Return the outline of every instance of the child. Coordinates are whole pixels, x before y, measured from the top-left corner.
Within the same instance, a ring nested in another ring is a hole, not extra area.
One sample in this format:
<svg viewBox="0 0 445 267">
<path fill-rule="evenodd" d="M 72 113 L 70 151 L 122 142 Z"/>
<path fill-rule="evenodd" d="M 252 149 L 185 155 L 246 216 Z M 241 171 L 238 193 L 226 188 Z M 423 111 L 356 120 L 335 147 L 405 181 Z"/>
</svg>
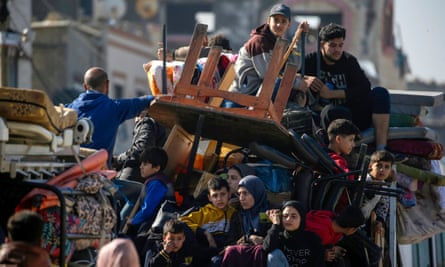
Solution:
<svg viewBox="0 0 445 267">
<path fill-rule="evenodd" d="M 271 267 L 274 266 L 312 266 L 317 267 L 325 265 L 324 258 L 324 249 L 319 236 L 312 232 L 305 230 L 305 224 L 306 212 L 303 206 L 298 201 L 292 200 L 284 203 L 280 210 L 276 209 L 267 211 L 266 214 L 273 224 L 264 240 L 263 247 L 264 251 L 268 254 L 268 262 L 267 266 Z"/>
<path fill-rule="evenodd" d="M 40 215 L 30 210 L 23 210 L 16 213 L 9 218 L 7 224 L 7 234 L 6 243 L 0 247 L 0 266 L 19 266 L 28 267 L 37 266 L 48 267 L 52 266 L 48 252 L 41 247 L 42 239 L 42 234 L 44 227 L 44 221 Z"/>
<path fill-rule="evenodd" d="M 141 226 L 142 224 L 147 225 L 151 225 L 156 213 L 157 209 L 165 198 L 169 196 L 174 196 L 173 187 L 171 181 L 163 172 L 167 164 L 168 156 L 165 150 L 159 147 L 149 147 L 141 153 L 141 158 L 140 156 L 141 163 L 140 168 L 141 176 L 145 178 L 144 187 L 140 195 L 140 210 L 136 213 L 134 217 L 129 219 L 132 228 Z"/>
<path fill-rule="evenodd" d="M 204 250 L 208 252 L 208 261 L 213 256 L 215 256 L 226 244 L 226 235 L 230 228 L 230 221 L 235 211 L 235 209 L 229 205 L 230 188 L 228 182 L 224 179 L 220 177 L 215 177 L 208 181 L 208 198 L 211 203 L 210 203 L 187 215 L 179 218 L 180 220 L 188 225 L 196 235 L 198 241 L 206 247 L 214 248 L 216 249 Z"/>
<path fill-rule="evenodd" d="M 193 258 L 191 251 L 189 247 L 185 246 L 184 242 L 186 241 L 185 227 L 186 227 L 184 223 L 176 219 L 170 219 L 164 224 L 163 231 L 163 241 L 157 250 L 159 251 L 152 255 L 150 250 L 147 254 L 146 261 L 144 266 L 153 267 L 163 267 L 167 266 L 176 267 L 188 265 L 192 262 Z"/>
<path fill-rule="evenodd" d="M 329 124 L 328 131 L 328 140 L 329 138 L 328 152 L 329 156 L 336 162 L 338 166 L 342 168 L 345 172 L 349 172 L 348 164 L 346 160 L 342 155 L 349 155 L 353 149 L 355 145 L 355 138 L 360 135 L 360 131 L 350 120 L 344 119 L 336 119 Z"/>
<path fill-rule="evenodd" d="M 358 228 L 364 224 L 365 220 L 360 208 L 353 206 L 348 206 L 337 216 L 334 212 L 326 210 L 315 210 L 309 211 L 306 215 L 306 230 L 316 233 L 322 239 L 322 245 L 328 248 L 325 252 L 325 260 L 329 262 L 333 261 L 342 257 L 347 253 L 342 247 L 336 246 L 338 242 L 342 239 L 343 235 L 348 236 L 354 234 L 358 229 Z"/>
<path fill-rule="evenodd" d="M 230 194 L 229 200 L 229 204 L 236 209 L 240 209 L 239 200 L 237 194 L 238 185 L 240 180 L 244 177 L 248 175 L 255 175 L 255 168 L 243 163 L 233 164 L 228 170 L 227 173 L 227 181 L 229 185 L 230 189 L 229 196 Z M 206 189 L 196 198 L 197 202 L 203 206 L 209 202 L 208 195 L 208 189 Z"/>
<path fill-rule="evenodd" d="M 235 67 L 236 77 L 228 91 L 252 95 L 256 95 L 262 83 L 270 62 L 272 51 L 278 38 L 285 38 L 285 35 L 290 27 L 292 22 L 291 9 L 287 6 L 283 4 L 276 4 L 271 9 L 266 22 L 251 31 L 249 40 L 240 48 L 238 57 L 235 63 Z M 300 83 L 300 79 L 296 79 L 295 88 L 306 91 L 305 83 Z M 293 63 L 297 63 L 298 59 L 293 53 L 289 57 L 287 62 Z M 308 32 L 308 27 L 307 22 L 303 22 L 298 26 Z M 226 100 L 225 107 L 233 107 L 234 103 Z"/>
<path fill-rule="evenodd" d="M 374 152 L 371 156 L 367 181 L 376 183 L 380 183 L 385 184 L 385 180 L 386 181 L 391 178 L 392 170 L 392 166 L 394 162 L 394 156 L 390 152 L 383 150 Z M 370 195 L 366 194 L 361 205 L 361 209 L 364 215 L 366 220 L 368 220 L 372 211 L 375 211 L 377 220 L 374 226 L 374 232 L 379 233 L 383 227 L 386 221 L 389 211 L 389 197 L 384 195 L 379 195 L 375 194 Z"/>
<path fill-rule="evenodd" d="M 349 120 L 343 119 L 336 119 L 329 124 L 328 131 L 328 140 L 329 138 L 328 153 L 329 155 L 344 172 L 349 172 L 348 163 L 343 156 L 350 154 L 354 147 L 355 143 L 355 139 L 360 133 L 359 129 Z M 348 198 L 345 191 L 341 196 L 337 203 L 335 207 L 335 212 L 340 212 L 348 203 Z M 348 177 L 349 181 L 354 179 L 354 175 L 349 175 Z"/>
</svg>

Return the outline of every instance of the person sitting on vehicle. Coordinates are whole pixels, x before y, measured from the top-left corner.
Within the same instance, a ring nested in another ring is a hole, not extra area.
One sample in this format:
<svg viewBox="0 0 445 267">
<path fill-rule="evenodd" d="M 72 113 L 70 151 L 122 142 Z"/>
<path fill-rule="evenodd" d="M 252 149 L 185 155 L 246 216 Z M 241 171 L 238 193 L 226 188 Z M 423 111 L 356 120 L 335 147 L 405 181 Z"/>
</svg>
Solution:
<svg viewBox="0 0 445 267">
<path fill-rule="evenodd" d="M 108 97 L 109 89 L 109 83 L 108 76 L 104 69 L 97 67 L 92 67 L 85 72 L 83 86 L 85 91 L 70 103 L 64 106 L 71 108 L 77 111 L 79 119 L 84 118 L 90 119 L 94 125 L 94 129 L 91 143 L 80 145 L 83 147 L 94 149 L 106 149 L 108 153 L 108 168 L 112 166 L 112 157 L 118 129 L 121 123 L 129 119 L 136 117 L 140 112 L 148 107 L 155 97 L 149 95 L 136 98 L 122 99 L 112 99 Z"/>
<path fill-rule="evenodd" d="M 48 252 L 41 247 L 44 222 L 41 215 L 29 210 L 23 210 L 14 214 L 8 219 L 7 226 L 7 235 L 6 242 L 0 246 L 0 265 L 11 266 L 33 267 L 37 266 L 42 267 L 51 267 L 52 265 Z"/>
<path fill-rule="evenodd" d="M 265 260 L 261 245 L 271 224 L 267 219 L 265 213 L 269 206 L 265 185 L 259 177 L 252 175 L 248 175 L 240 180 L 238 189 L 238 193 L 241 207 L 232 217 L 231 224 L 227 241 L 231 245 L 226 248 L 222 261 L 222 266 L 265 266 Z"/>
<path fill-rule="evenodd" d="M 367 221 L 368 229 L 369 234 L 372 226 L 374 233 L 380 233 L 384 227 L 387 218 L 389 214 L 389 203 L 390 201 L 389 196 L 385 195 L 371 194 L 365 194 L 361 205 L 361 209 Z M 383 150 L 373 152 L 371 155 L 368 174 L 366 180 L 367 182 L 380 183 L 384 186 L 388 180 L 393 179 L 392 165 L 394 164 L 394 156 L 388 151 Z M 370 224 L 369 220 L 371 212 L 375 212 L 376 216 L 376 221 L 373 226 Z"/>
<path fill-rule="evenodd" d="M 144 267 L 162 267 L 169 266 L 173 267 L 192 266 L 200 266 L 198 265 L 194 265 L 193 260 L 195 253 L 192 246 L 187 243 L 186 232 L 186 224 L 176 219 L 170 219 L 164 224 L 162 242 L 158 244 L 154 244 L 153 250 L 149 250 L 147 253 Z"/>
<path fill-rule="evenodd" d="M 249 40 L 241 47 L 238 53 L 238 57 L 235 63 L 235 79 L 229 89 L 230 92 L 236 92 L 251 95 L 257 95 L 259 89 L 262 83 L 271 59 L 271 54 L 274 48 L 277 39 L 283 37 L 288 30 L 291 24 L 291 11 L 289 7 L 283 4 L 276 4 L 271 9 L 266 23 L 259 26 L 251 32 Z M 295 82 L 294 88 L 306 92 L 306 84 L 297 78 Z M 298 59 L 295 55 L 291 54 L 288 59 L 288 62 L 297 63 Z M 224 106 L 229 107 L 236 107 L 238 105 L 229 101 L 225 101 Z M 303 22 L 298 26 L 308 32 L 308 27 L 307 22 Z"/>
<path fill-rule="evenodd" d="M 152 118 L 150 117 L 148 108 L 140 112 L 135 118 L 135 125 L 133 131 L 133 137 L 131 145 L 128 150 L 118 155 L 116 159 L 117 169 L 119 171 L 118 178 L 120 179 L 144 182 L 144 177 L 141 177 L 140 170 L 140 156 L 143 150 L 148 147 L 162 147 L 167 139 L 167 131 L 164 126 L 161 125 Z"/>
<path fill-rule="evenodd" d="M 220 176 L 227 175 L 227 181 L 229 185 L 230 189 L 229 194 L 230 195 L 229 204 L 238 210 L 240 208 L 238 195 L 237 194 L 238 185 L 240 180 L 244 177 L 248 175 L 255 175 L 256 173 L 255 168 L 252 167 L 244 163 L 238 163 L 229 167 L 226 174 L 221 174 Z M 196 201 L 202 206 L 209 203 L 208 195 L 209 193 L 207 189 L 206 189 L 197 196 Z"/>
<path fill-rule="evenodd" d="M 216 256 L 227 244 L 227 233 L 231 227 L 230 222 L 231 219 L 236 210 L 229 205 L 229 185 L 226 180 L 220 177 L 216 177 L 208 180 L 208 198 L 211 203 L 204 206 L 199 209 L 179 218 L 180 221 L 185 222 L 195 234 L 198 241 L 202 246 L 202 261 L 208 264 L 210 261 L 211 257 Z"/>
<path fill-rule="evenodd" d="M 352 151 L 355 145 L 355 138 L 359 136 L 360 131 L 350 120 L 344 119 L 337 119 L 332 121 L 328 128 L 328 139 L 329 137 L 328 154 L 342 170 L 346 173 L 350 171 L 349 169 L 347 160 L 344 157 L 344 155 L 349 155 Z M 336 212 L 340 212 L 348 203 L 347 195 L 343 193 L 335 207 Z M 348 178 L 350 180 L 354 179 L 354 175 L 349 175 Z"/>
<path fill-rule="evenodd" d="M 347 252 L 345 249 L 337 245 L 344 235 L 346 236 L 354 234 L 364 223 L 365 221 L 364 217 L 359 207 L 353 206 L 348 206 L 338 215 L 332 211 L 326 210 L 311 210 L 306 215 L 306 225 L 305 230 L 308 231 L 313 232 L 321 238 L 322 244 L 326 248 L 325 255 L 325 261 L 330 262 L 341 259 Z"/>
<path fill-rule="evenodd" d="M 268 262 L 267 266 L 272 267 L 277 266 L 281 267 L 298 266 L 305 266 L 322 267 L 325 265 L 324 258 L 324 249 L 322 245 L 320 237 L 315 233 L 305 230 L 306 218 L 306 210 L 299 201 L 291 200 L 284 203 L 280 209 L 267 210 L 266 214 L 273 223 L 264 240 L 263 247 L 264 251 L 268 254 L 267 260 Z"/>
<path fill-rule="evenodd" d="M 340 118 L 350 119 L 362 131 L 370 127 L 374 127 L 375 131 L 375 138 L 376 150 L 382 150 L 386 147 L 389 126 L 390 102 L 390 96 L 388 90 L 382 87 L 376 87 L 371 90 L 371 83 L 360 66 L 357 59 L 349 53 L 343 50 L 346 36 L 346 32 L 345 28 L 334 23 L 331 23 L 322 27 L 319 33 L 320 44 L 321 62 L 317 63 L 318 59 L 317 51 L 306 55 L 305 60 L 305 67 L 306 81 L 310 90 L 321 97 L 319 103 L 311 103 L 313 111 L 320 114 L 320 126 L 326 131 L 331 121 Z M 318 72 L 321 77 L 316 77 Z"/>
<path fill-rule="evenodd" d="M 138 232 L 143 229 L 148 229 L 150 228 L 156 214 L 157 209 L 166 197 L 174 197 L 174 192 L 172 182 L 163 172 L 168 162 L 168 156 L 165 150 L 160 147 L 150 147 L 143 151 L 140 157 L 141 164 L 140 166 L 141 176 L 145 178 L 144 187 L 139 197 L 140 204 L 140 208 L 133 218 L 129 218 L 127 222 L 133 230 L 138 229 Z"/>
</svg>

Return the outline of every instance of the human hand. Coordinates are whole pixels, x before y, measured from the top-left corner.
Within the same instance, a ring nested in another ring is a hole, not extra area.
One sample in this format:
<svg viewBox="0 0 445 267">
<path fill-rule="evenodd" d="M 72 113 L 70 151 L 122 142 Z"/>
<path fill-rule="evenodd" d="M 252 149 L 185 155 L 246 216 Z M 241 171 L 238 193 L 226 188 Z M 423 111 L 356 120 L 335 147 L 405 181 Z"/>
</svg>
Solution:
<svg viewBox="0 0 445 267">
<path fill-rule="evenodd" d="M 330 262 L 335 261 L 345 256 L 347 251 L 344 248 L 337 246 L 332 247 L 332 248 L 325 250 L 325 261 L 326 261 Z"/>
<path fill-rule="evenodd" d="M 319 93 L 321 90 L 324 85 L 325 87 L 325 85 L 321 80 L 314 76 L 308 76 L 308 75 L 304 77 L 304 80 L 307 85 L 309 88 L 311 90 L 316 93 Z"/>
<path fill-rule="evenodd" d="M 382 222 L 378 221 L 376 221 L 374 227 L 374 232 L 377 233 L 381 234 L 382 232 L 383 226 Z"/>
<path fill-rule="evenodd" d="M 251 235 L 250 234 L 249 239 L 254 245 L 258 245 L 263 243 L 264 238 L 260 236 L 256 235 Z"/>
<path fill-rule="evenodd" d="M 209 246 L 210 247 L 216 248 L 217 246 L 216 242 L 213 236 L 210 232 L 205 231 L 204 233 L 207 239 Z"/>
<path fill-rule="evenodd" d="M 309 31 L 309 25 L 307 21 L 304 21 L 299 24 L 299 29 L 302 29 L 302 31 L 305 31 L 303 32 L 308 33 Z"/>
<path fill-rule="evenodd" d="M 173 241 L 166 241 L 168 242 L 164 242 L 163 245 L 163 250 L 168 253 L 174 252 L 173 251 L 174 247 Z"/>
<path fill-rule="evenodd" d="M 271 209 L 273 210 L 268 210 L 267 209 L 266 214 L 272 223 L 275 224 L 279 225 L 281 221 L 281 213 L 279 209 Z"/>
<path fill-rule="evenodd" d="M 152 65 L 152 63 L 150 62 L 148 62 L 142 65 L 145 72 L 148 72 L 150 69 Z"/>
<path fill-rule="evenodd" d="M 161 46 L 157 51 L 157 55 L 159 60 L 163 60 L 164 58 L 164 50 Z M 169 50 L 167 50 L 166 53 L 166 61 L 172 61 L 173 59 L 173 52 Z"/>
</svg>

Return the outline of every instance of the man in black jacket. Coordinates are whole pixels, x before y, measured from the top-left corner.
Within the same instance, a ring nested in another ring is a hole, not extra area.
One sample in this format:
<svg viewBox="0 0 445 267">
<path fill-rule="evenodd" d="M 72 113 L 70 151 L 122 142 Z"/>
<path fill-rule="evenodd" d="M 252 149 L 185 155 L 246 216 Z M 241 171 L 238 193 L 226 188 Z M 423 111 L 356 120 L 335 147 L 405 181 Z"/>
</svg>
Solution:
<svg viewBox="0 0 445 267">
<path fill-rule="evenodd" d="M 321 105 L 322 109 L 313 108 L 314 111 L 320 112 L 320 125 L 326 130 L 330 121 L 340 118 L 344 118 L 352 120 L 354 124 L 358 126 L 360 130 L 364 130 L 370 127 L 374 127 L 375 131 L 375 139 L 376 149 L 380 150 L 385 148 L 387 139 L 389 124 L 390 100 L 388 91 L 382 87 L 376 87 L 371 90 L 371 84 L 355 57 L 349 53 L 344 51 L 343 48 L 346 35 L 346 31 L 342 26 L 332 23 L 322 27 L 319 33 L 320 43 L 321 62 L 319 62 L 319 73 L 317 73 L 317 52 L 309 53 L 305 59 L 305 74 L 309 75 L 306 80 L 311 91 L 319 95 L 320 99 L 316 106 Z"/>
</svg>

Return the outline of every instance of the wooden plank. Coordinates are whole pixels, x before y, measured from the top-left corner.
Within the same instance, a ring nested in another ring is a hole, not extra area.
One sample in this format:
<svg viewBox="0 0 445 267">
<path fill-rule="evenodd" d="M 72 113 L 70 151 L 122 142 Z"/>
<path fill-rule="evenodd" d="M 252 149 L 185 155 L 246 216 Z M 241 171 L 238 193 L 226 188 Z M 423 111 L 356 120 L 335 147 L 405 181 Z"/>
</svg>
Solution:
<svg viewBox="0 0 445 267">
<path fill-rule="evenodd" d="M 199 57 L 201 51 L 204 38 L 207 33 L 207 25 L 203 24 L 196 24 L 195 27 L 190 44 L 189 50 L 184 64 L 182 73 L 180 78 L 174 90 L 175 94 L 184 94 L 180 91 L 190 84 L 193 77 L 197 61 Z"/>
<path fill-rule="evenodd" d="M 210 49 L 204 68 L 200 76 L 200 78 L 198 82 L 198 85 L 211 87 L 219 59 L 222 49 L 223 48 L 215 46 Z"/>
<path fill-rule="evenodd" d="M 234 68 L 234 64 L 230 63 L 227 67 L 223 77 L 222 78 L 219 84 L 218 89 L 218 90 L 227 91 L 229 90 L 230 86 L 234 79 L 235 79 L 236 75 Z M 219 97 L 212 97 L 210 101 L 209 100 L 209 105 L 215 107 L 220 107 L 224 100 L 223 98 Z"/>
<path fill-rule="evenodd" d="M 295 79 L 295 75 L 297 71 L 297 66 L 293 64 L 287 64 L 286 67 L 283 78 L 282 78 L 279 89 L 274 102 L 274 106 L 275 112 L 277 117 L 273 119 L 279 122 L 281 122 L 282 115 L 288 101 L 290 93 L 292 89 Z"/>
<path fill-rule="evenodd" d="M 284 54 L 289 42 L 284 39 L 278 39 L 275 44 L 275 46 L 272 52 L 272 56 L 268 67 L 265 74 L 262 85 L 257 95 L 261 99 L 268 100 L 268 104 L 271 99 L 276 81 L 279 75 L 281 64 L 281 60 Z M 256 108 L 262 108 L 267 110 L 268 106 L 259 106 Z"/>
<path fill-rule="evenodd" d="M 181 89 L 183 95 L 193 95 L 213 97 L 221 97 L 239 104 L 243 106 L 255 107 L 260 106 L 267 106 L 271 102 L 264 99 L 261 99 L 255 96 L 233 92 L 229 92 L 225 91 L 217 90 L 203 86 L 193 85 L 188 85 Z M 157 98 L 162 101 L 180 101 L 179 99 L 185 97 L 179 96 L 173 98 L 170 96 L 166 96 L 165 95 Z M 199 94 L 195 93 L 199 91 Z M 268 109 L 262 109 L 266 111 Z M 197 100 L 194 101 L 198 102 Z"/>
<path fill-rule="evenodd" d="M 176 124 L 181 125 L 187 132 L 191 133 L 195 132 L 198 118 L 201 114 L 205 116 L 205 120 L 202 132 L 202 137 L 221 141 L 235 145 L 244 147 L 248 147 L 251 142 L 255 141 L 261 144 L 272 146 L 278 150 L 289 155 L 291 154 L 293 145 L 290 134 L 286 128 L 272 120 L 248 115 L 237 114 L 229 111 L 230 109 L 223 110 L 220 108 L 200 107 L 172 102 L 160 101 L 154 101 L 149 110 L 150 116 L 163 125 L 170 127 Z"/>
</svg>

